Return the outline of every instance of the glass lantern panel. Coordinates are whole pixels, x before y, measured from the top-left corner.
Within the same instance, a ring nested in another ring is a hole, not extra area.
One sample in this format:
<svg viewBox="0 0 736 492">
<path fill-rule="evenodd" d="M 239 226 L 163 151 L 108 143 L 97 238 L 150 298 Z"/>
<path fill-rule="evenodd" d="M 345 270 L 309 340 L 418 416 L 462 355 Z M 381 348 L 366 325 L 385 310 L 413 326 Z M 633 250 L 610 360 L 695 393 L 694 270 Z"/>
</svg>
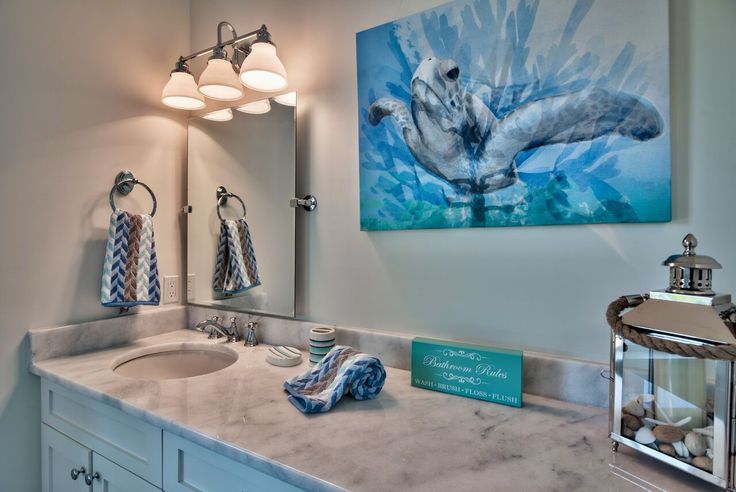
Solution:
<svg viewBox="0 0 736 492">
<path fill-rule="evenodd" d="M 694 456 L 713 455 L 713 431 L 716 378 L 716 360 L 688 358 L 652 350 L 627 341 L 624 345 L 622 380 L 622 415 L 621 428 L 622 434 L 652 448 L 692 464 Z M 695 430 L 697 435 L 686 440 L 692 449 L 687 451 L 684 436 Z"/>
</svg>

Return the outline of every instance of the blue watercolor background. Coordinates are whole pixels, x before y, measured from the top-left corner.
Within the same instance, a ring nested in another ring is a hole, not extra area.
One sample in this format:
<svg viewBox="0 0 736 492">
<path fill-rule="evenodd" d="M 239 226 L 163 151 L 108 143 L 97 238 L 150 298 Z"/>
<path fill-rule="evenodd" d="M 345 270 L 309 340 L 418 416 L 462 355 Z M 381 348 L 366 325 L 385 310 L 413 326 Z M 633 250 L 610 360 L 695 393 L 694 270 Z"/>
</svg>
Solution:
<svg viewBox="0 0 736 492">
<path fill-rule="evenodd" d="M 638 44 L 626 39 L 608 40 L 605 35 L 592 39 L 579 39 L 582 27 L 597 9 L 621 9 L 638 0 L 461 0 L 358 33 L 356 37 L 358 68 L 360 190 L 361 229 L 370 230 L 667 221 L 671 220 L 670 143 L 668 95 L 668 74 L 648 69 L 653 55 L 668 58 L 667 31 L 648 33 L 646 61 Z M 388 118 L 375 127 L 368 122 L 368 107 L 381 96 L 395 97 L 410 107 L 410 80 L 420 61 L 429 56 L 454 59 L 458 63 L 466 89 L 480 97 L 499 118 L 528 101 L 594 86 L 610 87 L 642 96 L 653 102 L 665 121 L 664 133 L 651 141 L 639 142 L 620 136 L 605 136 L 589 142 L 542 147 L 517 156 L 520 184 L 487 195 L 461 194 L 446 182 L 425 172 L 414 159 L 396 126 Z M 539 15 L 540 1 L 564 11 L 564 22 L 553 25 Z M 629 29 L 647 29 L 647 22 L 632 10 Z M 666 21 L 666 0 L 656 0 Z"/>
</svg>

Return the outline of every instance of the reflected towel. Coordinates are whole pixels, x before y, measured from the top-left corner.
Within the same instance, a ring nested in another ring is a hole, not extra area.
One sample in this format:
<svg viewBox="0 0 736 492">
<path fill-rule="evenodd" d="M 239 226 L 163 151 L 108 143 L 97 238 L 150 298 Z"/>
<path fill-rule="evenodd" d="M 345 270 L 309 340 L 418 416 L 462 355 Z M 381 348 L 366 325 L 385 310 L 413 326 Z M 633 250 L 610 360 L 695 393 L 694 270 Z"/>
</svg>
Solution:
<svg viewBox="0 0 736 492">
<path fill-rule="evenodd" d="M 158 305 L 160 300 L 160 288 L 153 228 L 151 216 L 143 214 L 137 216 L 118 209 L 111 214 L 102 280 L 101 299 L 102 305 L 108 307 L 129 307 L 137 305 Z"/>
<path fill-rule="evenodd" d="M 220 234 L 213 283 L 214 291 L 228 294 L 235 294 L 243 292 L 261 284 L 252 242 L 248 225 L 244 219 L 221 221 Z"/>
<path fill-rule="evenodd" d="M 366 400 L 375 398 L 381 391 L 386 378 L 386 372 L 379 358 L 357 351 L 351 347 L 337 345 L 321 361 L 310 370 L 285 382 L 284 387 L 289 394 L 288 400 L 303 413 L 315 413 L 329 411 L 341 398 L 344 394 L 349 393 L 357 400 Z"/>
</svg>

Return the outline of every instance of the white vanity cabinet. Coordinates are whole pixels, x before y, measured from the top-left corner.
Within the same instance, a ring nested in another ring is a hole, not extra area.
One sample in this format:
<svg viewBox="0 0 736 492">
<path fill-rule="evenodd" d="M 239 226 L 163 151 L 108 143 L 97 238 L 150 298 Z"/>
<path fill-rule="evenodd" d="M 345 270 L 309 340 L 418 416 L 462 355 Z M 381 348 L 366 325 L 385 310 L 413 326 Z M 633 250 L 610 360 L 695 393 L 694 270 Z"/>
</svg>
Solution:
<svg viewBox="0 0 736 492">
<path fill-rule="evenodd" d="M 160 489 L 162 485 L 162 433 L 161 429 L 105 404 L 74 392 L 46 380 L 42 379 L 41 387 L 42 421 L 45 425 L 62 434 L 80 445 L 128 471 Z"/>
<path fill-rule="evenodd" d="M 92 454 L 90 450 L 46 425 L 42 424 L 41 436 L 42 440 L 42 492 L 76 492 L 89 491 L 90 487 L 85 484 L 85 474 L 91 470 Z"/>
<path fill-rule="evenodd" d="M 100 455 L 93 453 L 92 464 L 92 469 L 94 473 L 99 475 L 93 480 L 92 489 L 93 492 L 160 492 L 160 490 L 152 485 L 116 464 Z"/>
<path fill-rule="evenodd" d="M 258 491 L 279 492 L 297 492 L 301 490 L 278 479 L 195 444 L 172 434 L 164 431 L 164 489 L 168 492 L 190 492 L 195 491 L 202 492 L 210 490 L 240 492 Z"/>
<path fill-rule="evenodd" d="M 41 382 L 42 402 L 42 470 L 43 492 L 161 492 L 197 491 L 206 492 L 296 492 L 300 489 L 267 474 L 156 427 L 113 407 L 60 386 L 43 378 Z"/>
<path fill-rule="evenodd" d="M 47 492 L 122 492 L 126 491 L 155 492 L 160 490 L 132 473 L 48 426 L 42 423 L 42 491 Z"/>
</svg>

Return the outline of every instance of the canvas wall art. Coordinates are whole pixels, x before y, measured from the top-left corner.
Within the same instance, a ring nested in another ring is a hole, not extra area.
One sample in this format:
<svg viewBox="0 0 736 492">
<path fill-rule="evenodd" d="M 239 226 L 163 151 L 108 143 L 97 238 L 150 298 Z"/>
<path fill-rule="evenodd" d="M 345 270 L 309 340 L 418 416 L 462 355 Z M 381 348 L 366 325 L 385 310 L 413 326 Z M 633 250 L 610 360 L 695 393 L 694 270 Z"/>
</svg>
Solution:
<svg viewBox="0 0 736 492">
<path fill-rule="evenodd" d="M 364 31 L 356 35 L 358 74 L 360 195 L 361 229 L 374 230 L 670 221 L 671 215 L 671 188 L 668 55 L 668 0 L 459 0 Z"/>
</svg>

